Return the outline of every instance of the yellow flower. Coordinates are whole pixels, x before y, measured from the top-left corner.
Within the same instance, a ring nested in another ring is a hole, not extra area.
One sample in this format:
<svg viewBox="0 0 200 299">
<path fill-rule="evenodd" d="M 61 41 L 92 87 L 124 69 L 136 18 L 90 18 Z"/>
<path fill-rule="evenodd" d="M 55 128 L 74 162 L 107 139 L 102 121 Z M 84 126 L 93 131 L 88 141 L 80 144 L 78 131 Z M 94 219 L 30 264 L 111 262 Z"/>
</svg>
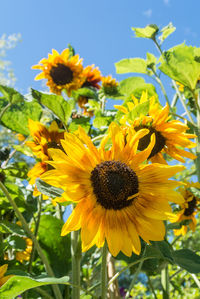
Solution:
<svg viewBox="0 0 200 299">
<path fill-rule="evenodd" d="M 35 166 L 28 172 L 28 176 L 30 179 L 30 184 L 35 184 L 35 180 L 41 176 L 42 174 L 48 170 L 50 165 L 46 163 L 50 158 L 48 154 L 48 149 L 51 148 L 62 148 L 60 141 L 60 140 L 64 138 L 64 132 L 59 132 L 59 129 L 57 124 L 54 120 L 51 124 L 49 128 L 45 127 L 44 125 L 39 122 L 29 119 L 29 128 L 32 138 L 33 136 L 33 141 L 29 141 L 25 143 L 28 145 L 37 158 L 41 159 L 42 161 L 35 164 Z M 33 195 L 37 197 L 40 193 L 37 189 L 36 187 L 35 187 Z M 45 196 L 43 196 L 44 198 L 45 200 Z"/>
<path fill-rule="evenodd" d="M 116 95 L 118 92 L 118 85 L 119 85 L 117 81 L 115 80 L 117 79 L 112 78 L 112 76 L 110 75 L 106 77 L 102 77 L 102 89 L 105 95 L 109 96 Z"/>
<path fill-rule="evenodd" d="M 82 59 L 79 59 L 79 55 L 70 56 L 70 52 L 68 48 L 64 49 L 60 55 L 56 50 L 52 49 L 52 54 L 49 54 L 47 59 L 43 58 L 39 63 L 39 64 L 32 67 L 34 69 L 38 69 L 43 72 L 39 74 L 35 77 L 35 80 L 47 79 L 47 86 L 49 86 L 51 92 L 60 95 L 62 90 L 66 90 L 69 97 L 72 90 L 75 90 L 81 87 L 84 81 L 83 72 Z"/>
<path fill-rule="evenodd" d="M 78 203 L 62 229 L 61 235 L 63 236 L 72 231 L 81 229 L 82 247 L 84 252 L 96 244 L 98 247 L 102 247 L 106 239 L 111 255 L 116 256 L 121 250 L 126 256 L 131 256 L 132 252 L 139 254 L 141 250 L 140 236 L 145 242 L 163 240 L 165 233 L 165 227 L 162 220 L 166 219 L 171 210 L 168 200 L 178 203 L 183 201 L 182 196 L 173 190 L 176 187 L 181 183 L 167 180 L 173 175 L 184 168 L 183 166 L 172 166 L 157 164 L 144 164 L 154 145 L 155 139 L 154 135 L 151 136 L 151 141 L 148 147 L 142 152 L 137 152 L 138 140 L 149 133 L 147 129 L 141 130 L 135 134 L 131 128 L 124 139 L 124 134 L 120 127 L 113 123 L 109 129 L 109 135 L 104 138 L 101 143 L 100 148 L 96 148 L 83 129 L 79 126 L 79 133 L 77 136 L 69 133 L 65 133 L 65 139 L 61 141 L 64 151 L 57 149 L 50 149 L 49 152 L 53 160 L 48 162 L 54 169 L 46 172 L 41 177 L 42 180 L 56 187 L 60 187 L 64 190 L 63 197 L 67 201 Z M 112 142 L 110 149 L 106 150 L 110 142 Z"/>
<path fill-rule="evenodd" d="M 98 67 L 94 68 L 94 65 L 90 65 L 90 66 L 85 67 L 83 71 L 83 76 L 85 77 L 85 81 L 82 86 L 83 87 L 94 87 L 98 89 L 100 88 L 99 82 L 101 82 L 102 78 L 102 77 L 101 73 Z"/>
<path fill-rule="evenodd" d="M 147 91 L 142 93 L 141 102 L 133 96 L 133 102 L 127 103 L 127 108 L 123 106 L 114 106 L 119 110 L 126 114 L 121 118 L 121 123 L 125 125 L 128 122 L 136 132 L 148 127 L 149 133 L 140 140 L 139 144 L 138 149 L 142 151 L 149 145 L 150 139 L 152 134 L 155 134 L 156 138 L 155 146 L 153 148 L 148 158 L 153 162 L 156 162 L 166 164 L 166 162 L 163 157 L 163 153 L 166 153 L 173 158 L 181 162 L 185 163 L 184 157 L 194 159 L 197 157 L 192 153 L 183 149 L 188 148 L 192 148 L 196 146 L 196 144 L 190 140 L 197 136 L 193 134 L 187 134 L 188 126 L 178 120 L 170 120 L 171 116 L 169 114 L 169 106 L 167 105 L 161 109 L 159 104 L 156 102 L 154 97 L 149 98 L 149 108 L 148 115 L 144 115 L 141 113 L 138 117 L 133 120 L 129 119 L 129 114 L 138 104 L 143 103 L 148 101 Z"/>
<path fill-rule="evenodd" d="M 29 127 L 30 133 L 33 139 L 33 141 L 27 141 L 26 143 L 31 149 L 35 156 L 43 161 L 45 161 L 49 160 L 48 152 L 48 148 L 53 148 L 51 147 L 59 148 L 61 147 L 60 140 L 61 138 L 62 140 L 64 136 L 64 132 L 59 132 L 59 129 L 57 124 L 55 120 L 52 122 L 49 128 L 46 127 L 42 124 L 40 122 L 29 119 Z"/>
<path fill-rule="evenodd" d="M 4 276 L 7 270 L 8 266 L 8 264 L 3 264 L 5 265 L 0 266 L 0 287 L 5 283 L 9 280 L 8 279 L 12 277 L 14 275 L 10 275 Z"/>
<path fill-rule="evenodd" d="M 175 223 L 175 222 L 179 223 L 185 220 L 190 220 L 189 225 L 190 229 L 195 232 L 197 221 L 195 215 L 197 214 L 198 208 L 197 206 L 200 201 L 200 198 L 195 197 L 193 193 L 188 189 L 192 187 L 199 188 L 200 188 L 200 184 L 198 182 L 196 183 L 191 183 L 187 182 L 185 186 L 180 187 L 180 190 L 179 190 L 182 195 L 184 199 L 184 203 L 180 204 L 181 210 L 175 215 L 171 216 L 171 222 Z M 174 230 L 174 233 L 177 237 L 179 235 L 184 235 L 187 233 L 188 227 L 187 225 L 181 225 L 183 226 L 179 229 Z"/>
<path fill-rule="evenodd" d="M 17 251 L 16 254 L 16 260 L 21 261 L 19 262 L 23 263 L 23 261 L 29 261 L 30 259 L 30 257 L 32 250 L 33 243 L 31 239 L 29 238 L 24 238 L 24 239 L 26 243 L 26 249 L 23 251 Z"/>
<path fill-rule="evenodd" d="M 180 92 L 184 92 L 184 85 L 177 81 L 176 82 L 176 83 Z"/>
</svg>

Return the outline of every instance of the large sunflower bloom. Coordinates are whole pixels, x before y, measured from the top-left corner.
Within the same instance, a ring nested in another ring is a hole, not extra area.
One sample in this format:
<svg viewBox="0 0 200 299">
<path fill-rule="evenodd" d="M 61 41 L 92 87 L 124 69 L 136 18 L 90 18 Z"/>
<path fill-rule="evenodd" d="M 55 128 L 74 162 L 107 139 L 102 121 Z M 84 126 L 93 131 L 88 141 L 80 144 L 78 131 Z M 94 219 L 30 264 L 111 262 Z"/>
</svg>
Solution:
<svg viewBox="0 0 200 299">
<path fill-rule="evenodd" d="M 12 277 L 14 275 L 9 275 L 5 276 L 6 270 L 7 272 L 8 264 L 3 264 L 5 265 L 0 266 L 0 287 L 5 283 L 6 283 L 8 279 Z"/>
<path fill-rule="evenodd" d="M 35 80 L 47 79 L 47 86 L 49 86 L 51 92 L 60 95 L 62 90 L 66 90 L 69 97 L 71 95 L 71 91 L 80 88 L 84 81 L 83 73 L 82 59 L 79 59 L 79 55 L 70 56 L 70 52 L 68 48 L 64 50 L 59 54 L 56 50 L 52 49 L 52 54 L 49 54 L 47 59 L 43 58 L 39 63 L 39 64 L 32 67 L 34 69 L 38 69 L 43 72 L 39 74 L 35 77 Z"/>
<path fill-rule="evenodd" d="M 197 221 L 195 217 L 198 211 L 198 207 L 197 206 L 200 202 L 200 198 L 198 198 L 188 189 L 192 187 L 199 188 L 200 188 L 200 184 L 198 182 L 196 183 L 186 183 L 186 185 L 185 186 L 181 186 L 179 191 L 182 195 L 184 199 L 184 202 L 180 205 L 181 209 L 176 215 L 171 216 L 171 222 L 175 223 L 175 222 L 179 223 L 185 220 L 190 220 L 189 225 L 190 229 L 194 232 L 196 228 Z M 176 236 L 180 235 L 184 235 L 187 233 L 188 227 L 187 225 L 182 225 L 180 229 L 177 229 L 173 231 Z"/>
<path fill-rule="evenodd" d="M 139 254 L 141 250 L 140 236 L 145 242 L 163 240 L 165 233 L 165 227 L 162 220 L 167 219 L 167 215 L 171 210 L 168 200 L 178 203 L 183 201 L 182 196 L 173 189 L 181 183 L 174 181 L 170 181 L 167 179 L 185 167 L 181 166 L 172 166 L 157 164 L 144 164 L 154 145 L 156 136 L 152 135 L 150 144 L 143 152 L 137 152 L 138 140 L 148 133 L 147 129 L 141 130 L 135 134 L 130 128 L 131 133 L 128 133 L 125 140 L 123 131 L 115 124 L 111 124 L 108 135 L 102 141 L 99 149 L 97 149 L 81 127 L 79 127 L 79 137 L 69 133 L 65 133 L 65 140 L 61 141 L 65 153 L 58 149 L 50 149 L 49 152 L 53 160 L 48 163 L 55 168 L 41 175 L 41 179 L 48 183 L 57 187 L 61 187 L 64 191 L 63 196 L 66 201 L 71 201 L 77 204 L 75 208 L 62 229 L 61 235 L 63 236 L 72 231 L 81 229 L 82 247 L 83 251 L 87 250 L 95 244 L 99 247 L 102 247 L 106 239 L 110 252 L 114 257 L 121 251 L 127 256 L 131 256 L 132 252 Z M 109 150 L 105 150 L 110 141 L 112 141 L 112 145 Z"/>
<path fill-rule="evenodd" d="M 143 92 L 140 101 L 133 96 L 133 102 L 127 103 L 127 108 L 123 106 L 114 106 L 126 115 L 121 119 L 121 124 L 129 123 L 135 131 L 138 131 L 145 128 L 149 128 L 149 133 L 142 138 L 139 143 L 138 149 L 142 151 L 148 146 L 152 134 L 155 134 L 156 138 L 155 144 L 148 158 L 153 162 L 156 162 L 166 164 L 166 162 L 163 157 L 163 153 L 166 153 L 173 158 L 179 161 L 184 163 L 185 161 L 183 157 L 194 159 L 197 157 L 194 154 L 183 149 L 184 148 L 192 148 L 196 146 L 196 144 L 190 140 L 196 137 L 197 135 L 185 133 L 189 129 L 187 125 L 178 120 L 170 120 L 171 116 L 169 114 L 169 108 L 168 103 L 165 107 L 161 108 L 158 102 L 156 102 L 154 97 L 149 98 L 149 108 L 148 115 L 141 114 L 133 120 L 130 117 L 131 111 L 139 104 L 147 102 L 148 100 L 147 92 Z"/>
</svg>

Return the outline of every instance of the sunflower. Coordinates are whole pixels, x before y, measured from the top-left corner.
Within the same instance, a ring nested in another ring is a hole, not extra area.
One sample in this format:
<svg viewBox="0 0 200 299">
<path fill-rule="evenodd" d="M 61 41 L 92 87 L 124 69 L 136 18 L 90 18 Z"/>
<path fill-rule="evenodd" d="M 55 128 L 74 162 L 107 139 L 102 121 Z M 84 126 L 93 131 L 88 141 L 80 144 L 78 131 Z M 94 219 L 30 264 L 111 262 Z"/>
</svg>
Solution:
<svg viewBox="0 0 200 299">
<path fill-rule="evenodd" d="M 100 87 L 99 82 L 101 82 L 102 78 L 101 72 L 100 71 L 98 67 L 94 68 L 94 65 L 90 65 L 86 67 L 85 67 L 83 71 L 83 76 L 85 77 L 85 81 L 82 86 L 83 87 L 93 87 L 97 89 L 101 88 Z"/>
<path fill-rule="evenodd" d="M 30 259 L 30 257 L 32 250 L 33 243 L 31 239 L 29 238 L 24 238 L 24 239 L 26 243 L 26 247 L 24 251 L 17 251 L 16 254 L 16 260 L 21 261 L 19 262 L 23 263 L 23 261 L 29 261 Z"/>
<path fill-rule="evenodd" d="M 58 148 L 62 149 L 61 145 L 60 140 L 64 138 L 64 132 L 59 132 L 59 129 L 57 124 L 54 120 L 51 124 L 49 128 L 45 127 L 44 125 L 39 122 L 29 119 L 29 127 L 30 133 L 33 138 L 33 141 L 27 141 L 26 143 L 31 149 L 37 158 L 41 159 L 41 162 L 36 163 L 34 167 L 28 172 L 28 176 L 30 179 L 30 184 L 35 184 L 36 179 L 40 177 L 42 174 L 48 170 L 50 165 L 46 163 L 50 158 L 48 154 L 48 149 L 51 148 Z M 35 187 L 33 195 L 37 197 L 40 193 L 37 189 L 36 187 Z"/>
<path fill-rule="evenodd" d="M 102 247 L 106 239 L 111 255 L 116 256 L 121 250 L 126 256 L 131 256 L 132 252 L 139 254 L 141 250 L 140 236 L 145 242 L 163 240 L 165 233 L 165 227 L 162 220 L 166 219 L 171 210 L 168 200 L 178 203 L 183 202 L 182 196 L 173 190 L 177 186 L 181 184 L 176 181 L 170 181 L 167 179 L 185 167 L 181 166 L 171 166 L 159 164 L 144 164 L 154 145 L 155 139 L 155 135 L 151 135 L 151 141 L 148 147 L 142 152 L 137 152 L 138 140 L 149 133 L 148 129 L 143 129 L 136 133 L 130 128 L 130 132 L 127 132 L 126 139 L 124 137 L 124 133 L 119 126 L 113 123 L 109 129 L 109 133 L 102 141 L 98 150 L 94 145 L 83 129 L 80 126 L 78 136 L 65 132 L 65 139 L 61 141 L 64 151 L 57 149 L 50 149 L 49 152 L 53 160 L 48 162 L 54 169 L 46 172 L 41 177 L 42 180 L 56 187 L 60 187 L 64 190 L 63 197 L 67 201 L 78 203 L 62 229 L 61 235 L 63 236 L 72 231 L 81 229 L 82 247 L 84 252 L 96 244 L 98 247 Z M 111 141 L 112 145 L 108 151 L 106 149 Z"/>
<path fill-rule="evenodd" d="M 198 182 L 196 183 L 189 183 L 189 182 L 184 185 L 186 186 L 181 186 L 179 191 L 182 195 L 184 199 L 184 203 L 180 204 L 181 210 L 175 215 L 171 216 L 171 222 L 175 223 L 179 223 L 186 220 L 190 220 L 189 224 L 188 224 L 190 228 L 193 232 L 195 231 L 197 222 L 196 217 L 195 217 L 198 211 L 198 203 L 200 202 L 200 198 L 197 197 L 189 190 L 191 187 L 200 188 L 200 184 Z M 180 229 L 177 229 L 173 231 L 176 236 L 180 235 L 184 235 L 187 233 L 188 227 L 187 225 L 182 225 Z"/>
<path fill-rule="evenodd" d="M 47 59 L 43 58 L 39 63 L 39 64 L 32 67 L 34 69 L 38 69 L 43 72 L 39 74 L 35 77 L 35 80 L 47 79 L 47 86 L 49 86 L 51 92 L 60 95 L 62 90 L 66 90 L 69 97 L 72 90 L 76 90 L 81 87 L 84 81 L 83 72 L 82 59 L 79 59 L 79 55 L 70 56 L 70 52 L 68 48 L 64 50 L 59 54 L 56 50 L 52 49 L 52 54 L 49 54 Z"/>
<path fill-rule="evenodd" d="M 102 89 L 105 95 L 109 96 L 116 95 L 118 92 L 118 85 L 119 85 L 117 81 L 115 80 L 117 79 L 112 78 L 112 76 L 110 75 L 106 77 L 102 77 Z"/>
<path fill-rule="evenodd" d="M 121 118 L 121 123 L 125 125 L 127 121 L 136 132 L 148 127 L 150 133 L 141 138 L 139 144 L 138 149 L 142 151 L 149 145 L 150 139 L 152 134 L 155 134 L 156 138 L 155 144 L 148 158 L 153 162 L 156 162 L 166 164 L 166 162 L 163 157 L 163 153 L 166 153 L 173 158 L 179 161 L 184 163 L 185 161 L 183 157 L 194 159 L 197 157 L 194 154 L 183 149 L 184 148 L 192 148 L 196 146 L 196 144 L 190 140 L 196 137 L 196 135 L 186 133 L 188 126 L 178 120 L 170 120 L 171 116 L 169 114 L 169 106 L 167 105 L 161 109 L 160 104 L 155 101 L 155 97 L 152 97 L 148 100 L 147 92 L 143 92 L 140 101 L 133 96 L 133 102 L 127 103 L 127 108 L 124 106 L 119 106 L 115 105 L 115 108 L 126 114 Z M 139 116 L 134 119 L 130 119 L 131 111 L 136 108 L 140 104 L 147 102 L 149 105 L 147 116 L 140 112 Z"/>
<path fill-rule="evenodd" d="M 29 119 L 29 125 L 30 135 L 32 136 L 33 140 L 34 141 L 27 141 L 26 143 L 31 149 L 35 156 L 43 161 L 49 160 L 48 149 L 49 148 L 61 148 L 60 139 L 63 139 L 64 135 L 64 132 L 59 132 L 59 128 L 55 120 L 52 122 L 49 128 L 46 127 L 42 124 L 40 122 Z"/>
<path fill-rule="evenodd" d="M 0 287 L 5 283 L 9 280 L 8 279 L 12 277 L 14 275 L 10 275 L 4 276 L 7 270 L 8 266 L 8 264 L 3 264 L 5 265 L 0 266 Z"/>
</svg>

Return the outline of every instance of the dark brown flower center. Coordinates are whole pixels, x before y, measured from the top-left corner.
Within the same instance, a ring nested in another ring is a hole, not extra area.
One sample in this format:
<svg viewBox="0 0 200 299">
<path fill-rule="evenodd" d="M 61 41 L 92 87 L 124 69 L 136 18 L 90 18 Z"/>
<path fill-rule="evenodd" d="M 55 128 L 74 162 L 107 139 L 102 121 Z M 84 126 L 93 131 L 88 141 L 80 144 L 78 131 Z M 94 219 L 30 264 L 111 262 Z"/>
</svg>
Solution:
<svg viewBox="0 0 200 299">
<path fill-rule="evenodd" d="M 146 128 L 149 129 L 149 133 L 143 137 L 139 140 L 138 150 L 142 151 L 147 148 L 149 144 L 151 139 L 151 136 L 154 132 L 156 139 L 155 144 L 148 158 L 149 159 L 156 155 L 158 153 L 164 148 L 165 144 L 165 137 L 163 137 L 161 133 L 153 128 L 154 127 L 142 126 L 143 125 L 136 127 L 135 128 L 136 133 L 138 130 Z"/>
<path fill-rule="evenodd" d="M 52 67 L 50 72 L 50 76 L 51 76 L 54 83 L 58 85 L 64 85 L 72 82 L 73 78 L 73 73 L 71 69 L 65 65 L 60 63 L 56 64 L 58 65 Z"/>
<path fill-rule="evenodd" d="M 49 148 L 61 149 L 62 149 L 62 148 L 61 144 L 56 142 L 57 141 L 51 141 L 50 143 L 49 141 L 47 145 L 49 150 Z"/>
<path fill-rule="evenodd" d="M 196 208 L 196 206 L 197 202 L 195 197 L 194 196 L 192 200 L 188 202 L 188 208 L 185 209 L 184 214 L 185 216 L 189 216 L 192 215 Z"/>
<path fill-rule="evenodd" d="M 139 188 L 138 179 L 136 173 L 128 166 L 124 163 L 117 161 L 105 161 L 95 167 L 91 173 L 91 177 L 90 177 L 92 184 L 94 193 L 97 199 L 97 202 L 106 209 L 110 209 L 119 210 L 129 206 L 132 204 L 134 196 L 139 192 Z"/>
</svg>

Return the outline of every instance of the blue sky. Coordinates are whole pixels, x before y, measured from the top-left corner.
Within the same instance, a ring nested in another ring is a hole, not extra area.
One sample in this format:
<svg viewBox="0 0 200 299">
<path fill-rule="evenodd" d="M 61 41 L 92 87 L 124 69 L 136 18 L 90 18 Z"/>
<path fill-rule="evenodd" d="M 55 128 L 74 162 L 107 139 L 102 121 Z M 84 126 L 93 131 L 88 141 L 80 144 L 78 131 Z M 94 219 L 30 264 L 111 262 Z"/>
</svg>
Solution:
<svg viewBox="0 0 200 299">
<path fill-rule="evenodd" d="M 34 82 L 34 77 L 38 72 L 35 70 L 31 70 L 31 66 L 38 63 L 41 58 L 46 57 L 53 47 L 60 52 L 70 43 L 74 46 L 76 51 L 84 60 L 84 66 L 94 63 L 97 67 L 98 65 L 104 76 L 111 74 L 119 80 L 123 78 L 121 75 L 116 75 L 115 70 L 114 63 L 123 58 L 130 57 L 141 57 L 145 58 L 147 52 L 157 53 L 151 41 L 134 37 L 131 27 L 143 27 L 150 23 L 154 23 L 161 27 L 167 25 L 170 21 L 177 29 L 175 32 L 164 44 L 165 50 L 184 41 L 188 44 L 199 46 L 200 37 L 198 24 L 200 3 L 199 1 L 194 1 L 195 5 L 190 1 L 170 0 L 143 0 L 139 1 L 131 0 L 105 0 L 97 1 L 87 0 L 83 1 L 79 0 L 75 1 L 61 0 L 54 1 L 48 0 L 7 0 L 1 2 L 0 36 L 4 33 L 9 34 L 16 33 L 20 33 L 22 37 L 22 41 L 13 49 L 9 51 L 6 58 L 12 62 L 12 67 L 17 78 L 16 87 L 21 93 L 27 93 L 29 86 L 38 89 L 42 89 L 42 81 Z"/>
</svg>

